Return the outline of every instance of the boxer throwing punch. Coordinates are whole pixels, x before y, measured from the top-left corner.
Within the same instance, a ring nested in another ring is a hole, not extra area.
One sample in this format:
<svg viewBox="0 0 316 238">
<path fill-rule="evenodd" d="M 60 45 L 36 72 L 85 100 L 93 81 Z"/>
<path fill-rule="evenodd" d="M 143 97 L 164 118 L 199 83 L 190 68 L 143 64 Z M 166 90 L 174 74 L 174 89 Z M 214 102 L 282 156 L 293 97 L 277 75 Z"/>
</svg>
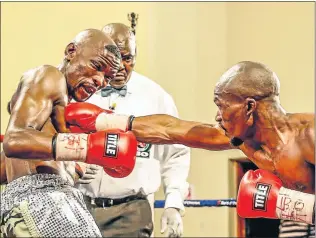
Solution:
<svg viewBox="0 0 316 238">
<path fill-rule="evenodd" d="M 243 199 L 243 193 L 252 193 L 254 189 L 248 190 L 244 185 L 239 189 L 238 212 L 241 216 L 249 218 L 258 217 L 289 219 L 304 222 L 310 224 L 314 224 L 314 182 L 315 178 L 314 143 L 314 115 L 306 113 L 287 113 L 281 106 L 279 97 L 280 83 L 275 73 L 261 63 L 247 61 L 236 64 L 224 73 L 215 87 L 214 96 L 214 101 L 218 108 L 216 117 L 217 125 L 182 120 L 166 115 L 155 115 L 139 117 L 105 114 L 107 113 L 94 114 L 98 109 L 88 104 L 77 104 L 77 112 L 79 117 L 84 108 L 95 116 L 90 118 L 95 122 L 97 131 L 116 127 L 133 131 L 138 140 L 146 143 L 167 144 L 173 143 L 186 145 L 192 147 L 210 150 L 224 150 L 238 148 L 253 162 L 260 168 L 271 172 L 279 177 L 283 188 L 281 192 L 282 196 L 289 198 L 294 203 L 299 202 L 304 205 L 299 213 L 303 216 L 298 216 L 293 206 L 284 206 L 281 199 L 277 199 L 277 204 L 264 210 L 257 211 L 252 209 L 254 203 Z M 265 182 L 271 186 L 271 190 L 275 188 L 275 182 L 271 182 L 271 177 L 266 178 L 264 173 L 260 176 L 261 182 Z M 246 181 L 254 179 L 251 175 Z M 77 125 L 81 125 L 79 120 Z"/>
<path fill-rule="evenodd" d="M 105 171 L 117 177 L 126 176 L 132 171 L 135 162 L 136 148 L 136 140 L 132 134 L 113 129 L 87 135 L 83 133 L 69 133 L 64 117 L 64 108 L 70 99 L 81 101 L 88 99 L 94 92 L 106 85 L 107 81 L 114 77 L 119 67 L 121 58 L 115 43 L 100 30 L 89 29 L 79 33 L 71 43 L 65 48 L 65 57 L 59 68 L 47 65 L 30 70 L 23 75 L 17 90 L 13 96 L 10 105 L 11 116 L 4 139 L 3 147 L 6 157 L 6 168 L 8 184 L 5 190 L 1 195 L 1 230 L 5 236 L 28 237 L 102 237 L 98 228 L 85 206 L 81 192 L 74 188 L 75 166 L 75 160 L 91 164 L 97 164 L 103 167 Z"/>
</svg>

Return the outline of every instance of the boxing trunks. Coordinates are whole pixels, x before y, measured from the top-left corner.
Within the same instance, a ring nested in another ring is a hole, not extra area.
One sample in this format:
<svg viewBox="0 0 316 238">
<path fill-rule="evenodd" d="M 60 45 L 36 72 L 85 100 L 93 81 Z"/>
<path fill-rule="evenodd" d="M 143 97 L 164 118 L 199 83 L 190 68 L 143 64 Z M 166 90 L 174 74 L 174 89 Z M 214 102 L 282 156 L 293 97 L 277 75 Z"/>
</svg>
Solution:
<svg viewBox="0 0 316 238">
<path fill-rule="evenodd" d="M 287 220 L 281 220 L 280 222 L 279 233 L 279 237 L 281 238 L 285 237 L 283 238 L 315 238 L 315 226 L 309 224 L 298 222 Z"/>
<path fill-rule="evenodd" d="M 81 193 L 78 189 L 72 187 L 70 183 L 62 179 L 59 175 L 49 174 L 37 174 L 24 176 L 9 183 L 6 187 L 5 191 L 1 192 L 1 230 L 5 237 L 102 237 L 100 232 L 93 218 L 87 209 Z"/>
</svg>

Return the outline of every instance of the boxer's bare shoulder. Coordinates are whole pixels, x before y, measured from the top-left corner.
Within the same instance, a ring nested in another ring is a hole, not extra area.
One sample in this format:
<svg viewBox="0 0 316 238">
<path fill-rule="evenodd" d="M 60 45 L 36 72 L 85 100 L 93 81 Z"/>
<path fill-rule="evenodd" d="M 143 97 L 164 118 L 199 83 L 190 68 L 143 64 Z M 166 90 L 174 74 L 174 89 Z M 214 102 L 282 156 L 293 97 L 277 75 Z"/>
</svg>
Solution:
<svg viewBox="0 0 316 238">
<path fill-rule="evenodd" d="M 6 151 L 10 158 L 5 158 L 4 152 L 1 162 L 5 163 L 7 172 L 1 170 L 1 176 L 9 181 L 28 174 L 43 173 L 50 173 L 59 174 L 63 177 L 70 177 L 64 172 L 68 172 L 62 162 L 51 161 L 49 157 L 43 160 L 32 159 L 33 153 L 23 156 L 27 161 L 15 159 L 13 155 L 22 155 L 24 151 L 17 146 L 14 146 L 14 138 L 18 139 L 29 140 L 28 138 L 34 129 L 49 136 L 54 135 L 57 131 L 61 132 L 65 132 L 65 124 L 63 119 L 60 119 L 63 114 L 63 108 L 67 101 L 67 92 L 66 81 L 62 73 L 55 67 L 48 65 L 45 65 L 29 70 L 22 75 L 19 84 L 8 105 L 8 110 L 11 115 L 10 122 L 10 127 L 6 133 L 6 137 L 11 138 L 11 143 L 9 139 L 9 150 Z M 13 146 L 16 150 L 10 150 Z M 41 134 L 36 134 L 35 138 Z M 70 173 L 73 174 L 72 167 Z M 23 117 L 19 116 L 23 114 Z"/>
<path fill-rule="evenodd" d="M 315 142 L 315 134 L 314 129 L 315 119 L 315 115 L 311 113 L 297 113 L 293 114 L 290 114 L 289 119 L 289 124 L 291 129 L 296 131 L 295 136 L 295 138 L 292 143 L 288 144 L 293 148 L 293 146 L 299 148 L 300 153 L 302 158 L 303 159 L 310 163 L 315 164 L 314 154 Z"/>
<path fill-rule="evenodd" d="M 30 70 L 29 70 L 22 75 L 21 82 L 21 90 L 26 89 L 26 88 L 30 91 L 35 93 L 39 93 L 41 95 L 45 97 L 51 97 L 52 100 L 58 100 L 66 95 L 67 95 L 67 90 L 66 81 L 64 76 L 56 67 L 48 65 L 43 65 Z"/>
<path fill-rule="evenodd" d="M 288 127 L 289 131 L 287 132 L 286 141 L 287 141 L 280 152 L 276 154 L 276 159 L 274 162 L 277 174 L 282 179 L 284 186 L 289 188 L 310 193 L 314 191 L 314 167 L 315 163 L 314 154 L 314 115 L 301 113 L 299 114 L 289 114 Z"/>
<path fill-rule="evenodd" d="M 304 157 L 307 162 L 312 164 L 315 165 L 315 126 L 314 115 L 310 116 L 311 115 L 306 115 L 306 119 L 308 116 L 308 121 L 304 121 L 304 123 L 301 129 L 301 132 L 299 137 L 298 138 L 297 142 L 301 145 L 302 151 Z"/>
</svg>

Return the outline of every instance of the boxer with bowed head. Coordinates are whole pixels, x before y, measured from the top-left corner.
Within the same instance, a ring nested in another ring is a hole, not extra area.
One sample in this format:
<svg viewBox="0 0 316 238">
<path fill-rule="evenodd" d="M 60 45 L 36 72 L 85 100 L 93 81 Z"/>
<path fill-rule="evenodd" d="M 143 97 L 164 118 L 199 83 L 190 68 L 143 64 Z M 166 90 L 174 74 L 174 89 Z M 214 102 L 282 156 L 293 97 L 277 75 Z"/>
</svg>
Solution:
<svg viewBox="0 0 316 238">
<path fill-rule="evenodd" d="M 24 74 L 20 83 L 18 90 L 12 98 L 17 101 L 10 103 L 15 105 L 12 107 L 10 120 L 4 140 L 3 148 L 6 156 L 15 158 L 24 159 L 32 158 L 32 164 L 34 159 L 64 161 L 71 161 L 76 160 L 94 164 L 104 165 L 106 172 L 108 169 L 106 163 L 113 163 L 113 160 L 107 161 L 100 158 L 107 154 L 104 141 L 107 138 L 104 132 L 89 135 L 83 134 L 72 134 L 64 133 L 56 134 L 52 139 L 52 135 L 40 130 L 48 119 L 51 118 L 52 123 L 58 132 L 69 132 L 66 128 L 66 123 L 64 119 L 64 107 L 71 98 L 77 101 L 84 101 L 90 97 L 96 91 L 107 84 L 107 81 L 114 77 L 119 68 L 121 58 L 120 53 L 115 44 L 108 36 L 98 30 L 91 29 L 82 32 L 76 36 L 73 42 L 66 47 L 65 54 L 65 59 L 59 69 L 51 66 L 42 66 L 31 70 Z M 122 134 L 120 139 L 125 141 L 124 136 L 127 134 Z M 52 166 L 57 162 L 51 162 Z M 31 144 L 29 138 L 33 139 Z"/>
<path fill-rule="evenodd" d="M 314 191 L 315 170 L 314 151 L 314 114 L 302 113 L 288 113 L 282 108 L 279 98 L 280 85 L 278 77 L 267 66 L 256 62 L 245 61 L 236 64 L 223 74 L 216 86 L 214 92 L 214 101 L 218 108 L 216 119 L 217 125 L 182 120 L 166 115 L 154 115 L 138 117 L 119 115 L 113 115 L 102 113 L 97 115 L 93 113 L 98 110 L 94 106 L 87 104 L 77 104 L 78 117 L 84 108 L 89 109 L 94 118 L 96 131 L 111 128 L 118 128 L 132 130 L 139 141 L 147 143 L 166 144 L 175 143 L 210 150 L 240 149 L 253 162 L 260 168 L 271 172 L 277 175 L 287 189 L 286 196 L 292 197 L 293 202 L 300 200 L 305 204 L 303 213 L 306 214 L 304 222 L 313 223 L 314 198 L 310 199 Z M 296 219 L 297 217 L 288 217 L 282 213 L 273 212 L 275 218 Z M 247 214 L 237 211 L 245 217 L 256 217 L 256 210 Z M 238 194 L 247 193 L 247 187 L 242 186 Z M 243 203 L 243 198 L 237 202 L 244 206 L 252 206 L 252 203 Z M 268 214 L 272 211 L 266 211 L 267 216 L 271 218 Z M 271 176 L 266 180 L 271 182 Z M 262 179 L 264 180 L 265 175 L 261 175 Z M 264 212 L 259 215 L 264 217 Z M 80 120 L 76 123 L 81 125 Z"/>
<path fill-rule="evenodd" d="M 66 122 L 64 116 L 64 108 L 72 98 L 77 101 L 84 101 L 100 88 L 106 86 L 107 82 L 114 77 L 119 68 L 121 58 L 120 53 L 115 44 L 107 35 L 98 30 L 88 29 L 78 34 L 72 42 L 65 48 L 65 57 L 59 68 L 47 65 L 30 70 L 23 75 L 17 90 L 13 96 L 10 105 L 11 116 L 4 139 L 3 145 L 6 161 L 8 184 L 2 197 L 1 208 L 1 216 L 6 217 L 1 227 L 4 232 L 11 230 L 19 237 L 40 236 L 78 236 L 101 237 L 100 232 L 86 208 L 80 191 L 73 187 L 75 174 L 75 161 L 82 161 L 89 164 L 97 164 L 103 167 L 106 172 L 115 177 L 125 177 L 132 171 L 135 161 L 137 142 L 133 134 L 114 129 L 108 130 L 87 135 L 83 133 L 71 133 L 66 127 Z M 27 225 L 27 233 L 20 234 L 21 229 L 10 226 L 10 218 L 15 208 L 20 208 L 25 201 L 28 206 L 28 211 L 35 223 L 35 228 Z M 67 217 L 71 213 L 78 219 L 68 219 Z M 46 212 L 50 212 L 49 219 L 45 219 Z M 62 204 L 63 206 L 54 206 L 54 204 Z"/>
</svg>

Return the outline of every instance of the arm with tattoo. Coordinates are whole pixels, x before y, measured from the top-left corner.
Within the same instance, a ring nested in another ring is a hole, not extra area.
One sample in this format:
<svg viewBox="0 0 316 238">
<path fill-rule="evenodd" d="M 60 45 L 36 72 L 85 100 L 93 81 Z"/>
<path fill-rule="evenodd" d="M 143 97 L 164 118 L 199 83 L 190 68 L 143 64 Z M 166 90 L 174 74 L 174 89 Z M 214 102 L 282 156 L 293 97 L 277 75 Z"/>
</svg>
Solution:
<svg viewBox="0 0 316 238">
<path fill-rule="evenodd" d="M 44 66 L 26 73 L 23 78 L 23 84 L 20 89 L 13 108 L 11 104 L 11 115 L 8 127 L 4 138 L 3 147 L 5 153 L 7 157 L 40 159 L 52 158 L 52 134 L 43 132 L 40 131 L 43 126 L 52 113 L 55 105 L 61 105 L 65 106 L 67 102 L 66 100 L 67 90 L 66 82 L 63 75 L 55 68 L 51 66 Z"/>
</svg>

